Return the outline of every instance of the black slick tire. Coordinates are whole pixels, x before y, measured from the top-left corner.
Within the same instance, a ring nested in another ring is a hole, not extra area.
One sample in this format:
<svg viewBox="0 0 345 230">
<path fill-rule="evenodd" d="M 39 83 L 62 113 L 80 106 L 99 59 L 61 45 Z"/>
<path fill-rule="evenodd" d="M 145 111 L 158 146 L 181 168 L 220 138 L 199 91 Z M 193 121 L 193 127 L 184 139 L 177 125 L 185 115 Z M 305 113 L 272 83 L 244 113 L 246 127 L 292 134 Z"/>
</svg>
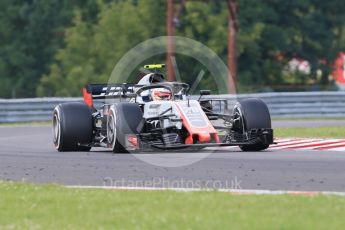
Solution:
<svg viewBox="0 0 345 230">
<path fill-rule="evenodd" d="M 86 145 L 92 143 L 93 133 L 92 115 L 89 108 L 85 104 L 76 102 L 66 103 L 60 104 L 55 107 L 53 114 L 53 140 L 55 148 L 59 151 L 88 151 L 92 148 Z"/>
</svg>

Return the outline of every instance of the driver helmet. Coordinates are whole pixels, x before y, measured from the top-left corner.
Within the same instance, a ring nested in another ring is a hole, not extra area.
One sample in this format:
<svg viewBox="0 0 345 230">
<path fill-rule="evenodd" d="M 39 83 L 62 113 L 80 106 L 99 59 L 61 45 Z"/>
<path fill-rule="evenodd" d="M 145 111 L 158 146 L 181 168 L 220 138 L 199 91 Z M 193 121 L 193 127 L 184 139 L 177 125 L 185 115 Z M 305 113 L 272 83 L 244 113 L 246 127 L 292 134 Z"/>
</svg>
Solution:
<svg viewBox="0 0 345 230">
<path fill-rule="evenodd" d="M 151 94 L 153 101 L 154 101 L 171 100 L 172 96 L 172 94 L 169 90 L 162 88 L 156 88 L 158 89 L 153 89 Z"/>
</svg>

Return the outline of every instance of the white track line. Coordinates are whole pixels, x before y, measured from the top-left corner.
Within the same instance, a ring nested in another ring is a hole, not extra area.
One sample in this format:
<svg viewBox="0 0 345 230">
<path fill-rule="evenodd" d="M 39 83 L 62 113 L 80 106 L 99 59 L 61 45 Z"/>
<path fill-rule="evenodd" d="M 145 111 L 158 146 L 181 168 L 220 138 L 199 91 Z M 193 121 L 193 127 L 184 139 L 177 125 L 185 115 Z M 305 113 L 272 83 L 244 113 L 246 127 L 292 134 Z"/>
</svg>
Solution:
<svg viewBox="0 0 345 230">
<path fill-rule="evenodd" d="M 191 188 L 170 188 L 148 187 L 128 187 L 98 186 L 82 186 L 77 185 L 73 186 L 64 186 L 68 188 L 79 189 L 93 189 L 116 190 L 125 190 L 148 191 L 165 191 L 188 192 L 215 192 L 213 191 L 220 192 L 229 193 L 237 195 L 300 195 L 309 196 L 324 195 L 328 195 L 345 196 L 345 192 L 318 191 L 295 191 L 273 190 L 257 190 L 235 189 L 213 189 Z"/>
<path fill-rule="evenodd" d="M 326 150 L 328 151 L 336 151 L 345 152 L 345 147 L 340 147 L 338 148 L 332 148 Z"/>
</svg>

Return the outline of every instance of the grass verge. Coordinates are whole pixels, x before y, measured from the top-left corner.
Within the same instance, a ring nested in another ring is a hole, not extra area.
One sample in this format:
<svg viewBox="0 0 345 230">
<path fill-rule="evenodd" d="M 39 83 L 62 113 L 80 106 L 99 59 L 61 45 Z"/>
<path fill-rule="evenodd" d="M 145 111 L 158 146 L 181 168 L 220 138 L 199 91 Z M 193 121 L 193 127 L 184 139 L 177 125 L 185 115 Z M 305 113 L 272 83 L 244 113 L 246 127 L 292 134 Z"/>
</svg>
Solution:
<svg viewBox="0 0 345 230">
<path fill-rule="evenodd" d="M 52 124 L 52 122 L 50 121 L 44 121 L 40 122 L 25 122 L 9 123 L 0 123 L 0 126 L 10 127 L 11 126 L 38 126 L 36 125 L 43 126 L 47 126 Z"/>
<path fill-rule="evenodd" d="M 304 196 L 282 195 L 234 195 L 217 192 L 194 192 L 152 191 L 114 191 L 95 189 L 70 189 L 53 185 L 33 185 L 17 183 L 0 182 L 0 229 L 230 229 L 342 229 L 345 224 L 345 219 L 340 217 L 345 216 L 345 198 L 336 196 Z"/>
<path fill-rule="evenodd" d="M 345 127 L 339 126 L 331 126 L 329 127 L 307 127 L 285 128 L 276 128 L 274 129 L 274 133 L 275 137 L 296 137 L 317 138 L 334 138 L 345 139 Z"/>
<path fill-rule="evenodd" d="M 322 120 L 334 120 L 336 121 L 341 120 L 345 120 L 345 117 L 272 117 L 272 121 L 304 121 Z"/>
</svg>

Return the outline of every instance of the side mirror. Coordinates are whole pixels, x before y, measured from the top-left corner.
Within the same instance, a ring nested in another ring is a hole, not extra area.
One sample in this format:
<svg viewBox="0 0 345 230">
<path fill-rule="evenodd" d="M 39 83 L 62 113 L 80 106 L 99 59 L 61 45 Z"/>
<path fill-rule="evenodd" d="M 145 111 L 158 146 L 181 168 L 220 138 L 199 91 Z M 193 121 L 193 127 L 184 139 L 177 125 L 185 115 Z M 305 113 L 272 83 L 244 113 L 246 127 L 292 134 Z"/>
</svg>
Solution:
<svg viewBox="0 0 345 230">
<path fill-rule="evenodd" d="M 211 95 L 211 90 L 200 90 L 200 96 Z"/>
</svg>

